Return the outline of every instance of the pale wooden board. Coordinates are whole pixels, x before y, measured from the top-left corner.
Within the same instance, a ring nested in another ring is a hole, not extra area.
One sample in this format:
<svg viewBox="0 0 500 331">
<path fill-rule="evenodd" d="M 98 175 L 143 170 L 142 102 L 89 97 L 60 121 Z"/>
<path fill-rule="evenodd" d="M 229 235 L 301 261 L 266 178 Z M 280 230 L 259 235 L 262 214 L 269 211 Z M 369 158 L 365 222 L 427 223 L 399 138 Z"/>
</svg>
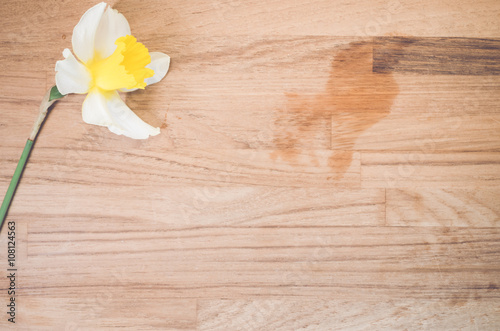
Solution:
<svg viewBox="0 0 500 331">
<path fill-rule="evenodd" d="M 477 115 L 459 114 L 437 114 L 427 113 L 425 114 L 406 115 L 400 114 L 390 115 L 380 122 L 376 124 L 369 130 L 361 135 L 356 141 L 354 149 L 359 150 L 379 151 L 383 150 L 392 151 L 448 152 L 500 152 L 500 114 L 481 114 Z M 349 129 L 354 133 L 356 131 L 342 121 L 345 118 L 353 123 L 353 116 L 349 114 L 334 119 L 332 123 L 332 148 L 347 149 L 348 145 Z M 335 138 L 341 136 L 345 138 Z"/>
<path fill-rule="evenodd" d="M 499 311 L 497 307 L 493 307 L 487 303 L 470 302 L 458 300 L 429 301 L 423 300 L 399 300 L 368 302 L 360 302 L 345 301 L 341 299 L 331 300 L 267 300 L 258 299 L 250 301 L 234 300 L 204 300 L 200 302 L 199 309 L 200 323 L 199 330 L 255 330 L 337 330 L 410 329 L 432 329 L 447 330 L 451 328 L 465 329 L 474 328 L 481 330 L 489 329 L 493 325 L 499 323 Z"/>
<path fill-rule="evenodd" d="M 145 187 L 182 186 L 190 184 L 205 185 L 238 186 L 251 185 L 281 187 L 360 187 L 360 158 L 359 153 L 348 151 L 318 150 L 305 150 L 298 155 L 294 149 L 292 156 L 284 155 L 273 150 L 183 149 L 163 149 L 150 150 L 138 142 L 131 142 L 136 146 L 132 149 L 120 150 L 114 145 L 115 150 L 110 150 L 107 144 L 99 144 L 99 140 L 90 140 L 63 148 L 45 148 L 40 145 L 33 152 L 23 178 L 24 182 L 34 184 L 55 182 L 59 181 L 78 184 L 115 186 L 146 185 Z M 17 161 L 19 148 L 5 148 L 6 166 L 14 170 Z M 36 168 L 36 172 L 29 171 Z"/>
<path fill-rule="evenodd" d="M 464 0 L 458 2 L 451 0 L 437 2 L 430 0 L 422 0 L 410 3 L 404 1 L 366 0 L 353 4 L 349 2 L 339 1 L 333 3 L 329 0 L 268 1 L 264 7 L 259 0 L 244 1 L 236 0 L 213 2 L 207 2 L 202 0 L 188 1 L 177 1 L 150 0 L 146 2 L 137 2 L 133 0 L 109 1 L 127 17 L 133 27 L 132 31 L 137 34 L 153 34 L 157 33 L 203 35 L 265 35 L 274 34 L 355 36 L 395 34 L 399 35 L 460 37 L 500 37 L 498 17 L 499 5 L 497 1 L 485 0 L 478 1 Z M 88 0 L 60 4 L 45 0 L 27 5 L 5 2 L 1 8 L 13 17 L 0 26 L 5 32 L 3 38 L 19 40 L 41 31 L 47 34 L 56 35 L 60 30 L 71 31 L 68 27 L 78 21 L 82 13 L 97 2 Z M 14 26 L 8 24 L 11 20 L 19 25 Z M 54 24 L 54 20 L 64 21 L 64 23 Z"/>
<path fill-rule="evenodd" d="M 448 153 L 430 152 L 431 145 L 425 145 L 422 150 L 407 152 L 367 152 L 362 154 L 361 163 L 361 180 L 364 187 L 390 188 L 411 187 L 418 187 L 447 188 L 451 187 L 476 189 L 484 187 L 497 188 L 500 183 L 500 153 L 473 152 L 465 153 Z"/>
<path fill-rule="evenodd" d="M 99 217 L 103 220 L 111 221 L 123 214 L 139 224 L 151 222 L 174 229 L 215 226 L 274 226 L 278 227 L 303 226 L 348 226 L 354 223 L 367 226 L 379 226 L 385 224 L 385 189 L 355 190 L 332 188 L 294 188 L 215 186 L 199 186 L 169 187 L 119 186 L 107 187 L 95 186 L 91 191 L 87 185 L 54 182 L 49 184 L 35 186 L 36 192 L 20 187 L 16 195 L 16 204 L 12 206 L 12 210 L 20 219 L 29 218 L 42 212 L 49 218 L 44 222 L 56 222 L 60 230 L 63 225 L 59 223 L 67 217 L 75 218 L 88 217 L 88 210 L 100 205 Z M 57 204 L 49 204 L 41 211 L 39 206 L 43 203 L 46 195 L 57 195 Z M 69 223 L 67 230 L 75 229 L 82 223 Z M 127 205 L 120 205 L 120 199 L 127 200 Z M 87 194 L 85 201 L 80 198 Z"/>
<path fill-rule="evenodd" d="M 161 135 L 145 141 L 134 141 L 81 122 L 82 96 L 70 95 L 55 106 L 38 139 L 8 217 L 17 224 L 18 300 L 18 328 L 29 330 L 165 330 L 258 330 L 499 329 L 499 283 L 500 79 L 498 75 L 499 1 L 369 1 L 355 2 L 316 0 L 282 1 L 142 1 L 113 1 L 129 20 L 134 35 L 152 51 L 163 51 L 173 58 L 169 74 L 160 84 L 125 96 L 127 104 L 145 121 L 162 129 Z M 1 2 L 0 72 L 0 192 L 5 192 L 33 122 L 42 95 L 54 82 L 54 64 L 70 46 L 73 26 L 94 1 L 31 1 Z M 0 305 L 7 301 L 5 269 L 1 267 Z M 5 227 L 0 237 L 0 264 L 7 260 Z M 2 317 L 0 329 L 11 326 Z"/>
<path fill-rule="evenodd" d="M 481 188 L 474 190 L 470 189 L 466 190 L 462 189 L 425 189 L 388 189 L 386 192 L 386 217 L 388 225 L 404 226 L 408 225 L 415 226 L 435 226 L 440 225 L 444 226 L 485 227 L 496 227 L 500 226 L 500 206 L 498 202 L 500 198 L 500 190 L 496 188 L 489 189 Z"/>
<path fill-rule="evenodd" d="M 101 225 L 98 229 L 84 230 L 47 229 L 47 224 L 35 223 L 28 228 L 29 252 L 22 268 L 34 271 L 23 276 L 21 295 L 43 296 L 48 295 L 73 296 L 97 288 L 122 288 L 138 295 L 146 289 L 157 290 L 160 296 L 170 298 L 240 298 L 262 296 L 321 298 L 345 297 L 351 300 L 378 300 L 396 298 L 483 300 L 493 303 L 498 299 L 498 285 L 491 275 L 499 272 L 498 245 L 499 228 L 429 227 L 374 227 L 370 226 L 328 227 L 272 227 L 196 226 L 185 229 L 172 229 L 162 224 L 124 220 L 117 226 L 117 218 L 111 220 L 82 216 L 73 220 L 83 225 L 93 220 Z M 120 283 L 110 275 L 122 270 Z M 47 259 L 56 259 L 58 263 L 47 264 Z M 109 277 L 101 277 L 105 271 Z M 65 285 L 59 286 L 62 278 Z"/>
<path fill-rule="evenodd" d="M 154 290 L 145 290 L 139 295 L 129 293 L 125 289 L 110 287 L 102 287 L 74 296 L 65 297 L 46 295 L 27 298 L 21 296 L 20 300 L 24 301 L 25 312 L 15 324 L 28 325 L 37 330 L 84 330 L 97 329 L 102 330 L 129 329 L 152 330 L 195 330 L 197 325 L 196 300 L 190 299 L 182 299 L 160 298 Z M 120 283 L 120 272 L 112 273 L 108 275 L 118 283 Z M 72 317 L 67 319 L 61 317 L 62 310 Z"/>
</svg>

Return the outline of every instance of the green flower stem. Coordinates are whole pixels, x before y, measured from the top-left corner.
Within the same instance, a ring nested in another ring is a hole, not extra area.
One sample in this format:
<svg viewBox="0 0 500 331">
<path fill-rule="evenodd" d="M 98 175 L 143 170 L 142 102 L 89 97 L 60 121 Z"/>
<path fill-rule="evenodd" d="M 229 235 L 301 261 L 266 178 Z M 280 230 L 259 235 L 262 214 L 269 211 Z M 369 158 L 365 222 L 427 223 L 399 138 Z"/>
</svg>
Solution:
<svg viewBox="0 0 500 331">
<path fill-rule="evenodd" d="M 33 146 L 34 142 L 43 123 L 48 113 L 50 106 L 59 99 L 63 97 L 54 85 L 45 95 L 40 106 L 39 114 L 35 122 L 31 133 L 27 141 L 24 149 L 15 171 L 0 209 L 0 232 L 2 227 L 19 182 Z"/>
<path fill-rule="evenodd" d="M 6 217 L 6 215 L 12 200 L 22 174 L 28 159 L 30 153 L 33 146 L 33 140 L 28 139 L 11 181 L 4 199 L 2 204 L 0 208 L 0 221 L 1 219 L 0 230 Z"/>
</svg>

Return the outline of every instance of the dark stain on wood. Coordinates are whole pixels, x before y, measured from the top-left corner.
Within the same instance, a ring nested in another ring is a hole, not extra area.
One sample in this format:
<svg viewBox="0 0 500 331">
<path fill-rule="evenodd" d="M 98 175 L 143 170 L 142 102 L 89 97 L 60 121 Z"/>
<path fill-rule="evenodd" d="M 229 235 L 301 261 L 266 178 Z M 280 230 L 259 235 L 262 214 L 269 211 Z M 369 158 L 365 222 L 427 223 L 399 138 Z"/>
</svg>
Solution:
<svg viewBox="0 0 500 331">
<path fill-rule="evenodd" d="M 492 282 L 490 282 L 487 289 L 491 291 L 496 290 L 500 289 L 498 288 L 500 287 L 496 284 Z"/>
<path fill-rule="evenodd" d="M 391 73 L 373 73 L 373 42 L 356 42 L 348 45 L 336 54 L 332 63 L 330 73 L 324 92 L 317 95 L 309 96 L 294 94 L 287 94 L 287 108 L 279 111 L 275 127 L 284 129 L 276 132 L 274 142 L 277 150 L 272 157 L 279 158 L 291 163 L 296 163 L 301 152 L 301 141 L 309 141 L 320 135 L 329 135 L 330 148 L 333 152 L 328 163 L 334 178 L 341 177 L 349 167 L 352 161 L 355 141 L 362 133 L 388 115 L 395 99 L 400 91 Z M 311 156 L 310 164 L 317 164 L 318 160 Z"/>
<path fill-rule="evenodd" d="M 374 55 L 373 70 L 378 73 L 403 72 L 432 75 L 500 75 L 500 40 L 496 39 L 461 38 L 429 38 L 407 37 L 377 37 L 374 41 Z"/>
</svg>

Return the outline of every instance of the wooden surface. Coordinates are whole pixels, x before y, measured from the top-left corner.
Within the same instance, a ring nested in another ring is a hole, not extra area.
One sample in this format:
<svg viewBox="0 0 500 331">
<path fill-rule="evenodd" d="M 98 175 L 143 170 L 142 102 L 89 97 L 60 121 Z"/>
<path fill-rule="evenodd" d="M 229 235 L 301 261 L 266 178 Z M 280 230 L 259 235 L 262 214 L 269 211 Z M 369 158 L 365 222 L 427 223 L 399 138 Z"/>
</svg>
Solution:
<svg viewBox="0 0 500 331">
<path fill-rule="evenodd" d="M 328 0 L 212 1 L 120 0 L 114 6 L 127 16 L 135 36 L 153 51 L 163 51 L 172 57 L 171 71 L 163 81 L 143 91 L 127 95 L 127 104 L 149 123 L 162 128 L 160 135 L 141 142 L 114 135 L 104 128 L 86 125 L 81 118 L 82 96 L 71 95 L 55 106 L 38 139 L 7 219 L 16 222 L 17 258 L 16 327 L 23 330 L 393 330 L 499 330 L 500 320 L 500 2 L 494 0 L 454 1 L 332 1 Z M 6 190 L 45 91 L 54 83 L 54 65 L 70 42 L 73 27 L 94 1 L 37 1 L 19 0 L 0 3 L 0 194 Z M 7 321 L 7 235 L 4 226 L 0 241 L 0 329 L 12 327 Z"/>
</svg>

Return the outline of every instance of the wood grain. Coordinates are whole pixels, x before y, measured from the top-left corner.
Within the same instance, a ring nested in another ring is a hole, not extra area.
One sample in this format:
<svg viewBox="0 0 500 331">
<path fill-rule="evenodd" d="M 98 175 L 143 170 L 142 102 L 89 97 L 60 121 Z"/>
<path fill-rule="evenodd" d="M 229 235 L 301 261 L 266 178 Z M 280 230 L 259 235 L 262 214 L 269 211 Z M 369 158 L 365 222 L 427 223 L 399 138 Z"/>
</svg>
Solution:
<svg viewBox="0 0 500 331">
<path fill-rule="evenodd" d="M 362 154 L 361 165 L 361 179 L 364 187 L 383 187 L 388 188 L 411 187 L 429 187 L 440 188 L 468 186 L 472 188 L 487 187 L 497 187 L 500 180 L 500 155 L 496 153 L 430 153 L 424 149 L 423 151 L 403 152 L 381 152 L 375 153 L 367 152 Z"/>
<path fill-rule="evenodd" d="M 29 248 L 27 264 L 33 273 L 25 274 L 20 295 L 44 296 L 48 294 L 66 296 L 87 292 L 94 288 L 116 288 L 126 290 L 133 296 L 146 289 L 158 291 L 160 296 L 168 298 L 235 298 L 258 297 L 323 298 L 346 297 L 352 300 L 376 300 L 414 298 L 432 300 L 447 299 L 489 301 L 494 304 L 498 298 L 498 283 L 491 275 L 499 272 L 498 251 L 499 228 L 429 227 L 375 227 L 371 226 L 341 227 L 257 227 L 198 226 L 186 229 L 168 229 L 162 224 L 138 223 L 116 229 L 117 218 L 110 220 L 102 218 L 98 229 L 78 231 L 62 229 L 46 231 L 46 224 L 33 224 L 28 231 Z M 101 273 L 107 271 L 111 275 L 122 270 L 119 283 L 114 277 L 103 278 Z M 94 217 L 83 217 L 74 221 L 84 225 L 91 221 Z M 58 259 L 59 265 L 46 265 L 47 258 Z M 65 286 L 60 286 L 54 273 L 65 279 Z"/>
<path fill-rule="evenodd" d="M 45 330 L 368 330 L 402 329 L 431 330 L 496 330 L 500 328 L 500 248 L 500 89 L 499 60 L 500 2 L 491 0 L 431 1 L 365 1 L 355 2 L 320 0 L 268 1 L 204 1 L 122 0 L 110 2 L 129 19 L 133 34 L 152 51 L 163 51 L 172 57 L 170 72 L 162 82 L 122 97 L 143 120 L 162 129 L 160 135 L 141 142 L 112 134 L 105 128 L 87 125 L 81 120 L 82 95 L 69 95 L 54 107 L 40 134 L 9 213 L 9 221 L 16 221 L 17 301 L 16 326 L 10 325 L 3 310 L 0 329 Z M 71 45 L 72 28 L 95 1 L 30 1 L 0 2 L 0 194 L 6 190 L 45 91 L 54 84 L 54 64 Z M 4 228 L 0 236 L 0 305 L 7 305 L 7 236 Z"/>
<path fill-rule="evenodd" d="M 342 299 L 332 300 L 261 300 L 257 299 L 252 301 L 232 300 L 205 300 L 200 303 L 199 311 L 200 319 L 199 330 L 223 330 L 229 327 L 233 330 L 246 330 L 250 329 L 269 330 L 296 330 L 300 329 L 339 330 L 345 328 L 357 330 L 365 330 L 369 328 L 380 329 L 447 329 L 452 325 L 459 328 L 466 329 L 472 326 L 481 329 L 487 329 L 498 322 L 498 318 L 493 317 L 498 314 L 498 310 L 488 304 L 474 303 L 459 301 L 422 301 L 418 300 L 363 302 L 342 301 Z M 480 316 L 466 322 L 464 316 L 471 317 L 476 313 Z"/>
<path fill-rule="evenodd" d="M 249 187 L 185 185 L 184 187 L 169 187 L 162 185 L 155 187 L 151 187 L 143 194 L 137 193 L 145 187 L 116 186 L 113 190 L 128 201 L 127 209 L 121 211 L 139 223 L 151 221 L 155 223 L 168 225 L 169 228 L 182 229 L 197 226 L 207 227 L 220 225 L 231 226 L 327 226 L 331 225 L 348 226 L 354 222 L 359 225 L 374 226 L 383 225 L 385 221 L 385 191 L 380 189 L 368 190 L 355 190 L 332 188 L 280 188 L 260 186 Z M 109 198 L 109 188 L 96 186 L 85 201 L 80 201 L 81 196 L 90 192 L 87 185 L 64 183 L 59 184 L 55 183 L 37 185 L 37 192 L 24 191 L 21 187 L 16 195 L 17 201 L 14 210 L 28 218 L 40 212 L 38 205 L 44 201 L 44 195 L 49 194 L 57 187 L 58 203 L 46 206 L 43 212 L 51 218 L 47 222 L 64 220 L 70 212 L 75 218 L 97 205 Z M 111 221 L 118 215 L 115 208 L 104 206 L 100 211 L 100 218 Z M 170 214 L 169 218 L 161 217 L 166 213 Z"/>
<path fill-rule="evenodd" d="M 387 224 L 398 226 L 410 225 L 413 226 L 451 226 L 496 227 L 500 226 L 500 208 L 498 204 L 498 190 L 484 188 L 475 190 L 453 189 L 425 189 L 390 189 L 386 191 L 386 216 Z"/>
</svg>

